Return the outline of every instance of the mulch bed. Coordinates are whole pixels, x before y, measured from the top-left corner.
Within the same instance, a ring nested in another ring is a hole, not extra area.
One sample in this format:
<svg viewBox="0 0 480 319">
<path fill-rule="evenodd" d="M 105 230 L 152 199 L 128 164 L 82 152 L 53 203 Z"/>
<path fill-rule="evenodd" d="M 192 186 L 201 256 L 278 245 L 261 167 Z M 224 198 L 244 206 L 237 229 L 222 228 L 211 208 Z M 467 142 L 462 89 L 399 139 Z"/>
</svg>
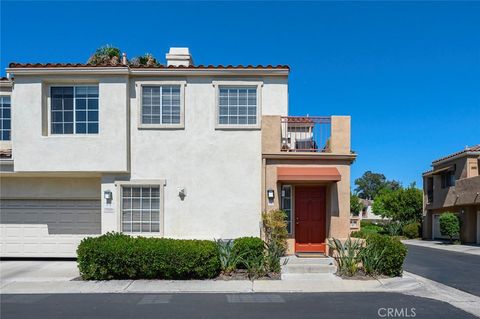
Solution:
<svg viewBox="0 0 480 319">
<path fill-rule="evenodd" d="M 248 278 L 248 274 L 246 270 L 239 269 L 229 274 L 222 273 L 214 280 L 222 280 L 226 281 L 239 280 L 250 280 L 250 278 Z M 280 280 L 281 278 L 281 274 L 279 273 L 270 273 L 265 276 L 255 279 L 256 280 Z"/>
</svg>

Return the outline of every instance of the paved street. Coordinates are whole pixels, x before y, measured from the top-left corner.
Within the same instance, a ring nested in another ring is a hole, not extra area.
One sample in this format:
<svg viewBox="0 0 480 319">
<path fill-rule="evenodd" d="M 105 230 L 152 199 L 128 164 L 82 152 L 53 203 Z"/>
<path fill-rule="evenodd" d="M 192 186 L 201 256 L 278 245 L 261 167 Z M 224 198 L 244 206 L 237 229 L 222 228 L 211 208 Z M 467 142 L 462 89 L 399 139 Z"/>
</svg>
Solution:
<svg viewBox="0 0 480 319">
<path fill-rule="evenodd" d="M 388 310 L 393 314 L 397 310 L 397 317 L 426 319 L 457 318 L 476 318 L 448 304 L 442 302 L 394 293 L 365 293 L 261 294 L 95 294 L 60 294 L 38 295 L 1 295 L 1 319 L 16 318 L 68 318 L 72 319 L 83 318 L 236 318 L 262 318 L 316 318 L 386 318 Z M 401 311 L 404 316 L 398 316 Z"/>
<path fill-rule="evenodd" d="M 480 297 L 480 256 L 476 255 L 436 249 L 411 245 L 408 245 L 408 254 L 405 261 L 404 268 L 407 271 L 427 278 L 432 280 L 449 286 L 475 295 Z"/>
</svg>

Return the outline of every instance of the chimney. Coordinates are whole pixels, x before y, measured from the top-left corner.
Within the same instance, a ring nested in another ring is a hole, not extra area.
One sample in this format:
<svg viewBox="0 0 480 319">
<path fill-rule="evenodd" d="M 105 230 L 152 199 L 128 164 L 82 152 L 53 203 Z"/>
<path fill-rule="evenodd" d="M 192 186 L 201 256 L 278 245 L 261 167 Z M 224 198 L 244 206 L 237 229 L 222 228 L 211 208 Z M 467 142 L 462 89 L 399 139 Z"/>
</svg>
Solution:
<svg viewBox="0 0 480 319">
<path fill-rule="evenodd" d="M 170 52 L 166 54 L 167 66 L 193 66 L 193 62 L 191 54 L 190 56 L 189 48 L 183 47 L 184 48 L 178 47 L 171 47 L 169 51 Z"/>
<path fill-rule="evenodd" d="M 121 62 L 123 65 L 127 65 L 127 58 L 126 53 L 122 53 L 122 57 Z"/>
</svg>

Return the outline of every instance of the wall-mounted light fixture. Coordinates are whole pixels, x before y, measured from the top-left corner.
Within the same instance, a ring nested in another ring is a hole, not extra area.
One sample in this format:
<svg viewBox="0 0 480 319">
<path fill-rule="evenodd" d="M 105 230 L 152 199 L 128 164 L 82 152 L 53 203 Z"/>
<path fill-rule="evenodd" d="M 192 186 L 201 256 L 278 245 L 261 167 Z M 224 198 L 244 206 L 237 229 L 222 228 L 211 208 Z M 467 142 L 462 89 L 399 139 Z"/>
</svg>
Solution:
<svg viewBox="0 0 480 319">
<path fill-rule="evenodd" d="M 108 190 L 105 190 L 104 193 L 104 197 L 106 205 L 110 205 L 112 203 L 113 197 L 112 191 Z"/>
<path fill-rule="evenodd" d="M 178 195 L 182 201 L 184 200 L 187 194 L 186 189 L 185 187 L 180 187 L 182 188 L 178 188 Z"/>
<path fill-rule="evenodd" d="M 274 190 L 270 188 L 270 189 L 267 190 L 267 196 L 269 200 L 273 200 L 275 196 Z"/>
<path fill-rule="evenodd" d="M 270 206 L 274 205 L 275 192 L 274 191 L 272 188 L 270 188 L 267 190 L 267 194 L 268 204 Z"/>
</svg>

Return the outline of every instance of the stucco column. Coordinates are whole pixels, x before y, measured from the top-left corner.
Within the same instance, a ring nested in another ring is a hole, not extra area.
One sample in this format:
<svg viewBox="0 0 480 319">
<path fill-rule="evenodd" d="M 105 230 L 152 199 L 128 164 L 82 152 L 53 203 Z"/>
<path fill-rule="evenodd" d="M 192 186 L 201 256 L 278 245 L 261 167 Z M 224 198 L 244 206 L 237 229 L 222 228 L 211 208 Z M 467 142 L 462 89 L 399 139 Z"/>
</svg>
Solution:
<svg viewBox="0 0 480 319">
<path fill-rule="evenodd" d="M 351 118 L 350 116 L 331 116 L 331 127 L 330 148 L 331 152 L 335 154 L 351 154 L 351 140 L 350 142 L 351 134 L 351 130 L 350 126 Z"/>
</svg>

